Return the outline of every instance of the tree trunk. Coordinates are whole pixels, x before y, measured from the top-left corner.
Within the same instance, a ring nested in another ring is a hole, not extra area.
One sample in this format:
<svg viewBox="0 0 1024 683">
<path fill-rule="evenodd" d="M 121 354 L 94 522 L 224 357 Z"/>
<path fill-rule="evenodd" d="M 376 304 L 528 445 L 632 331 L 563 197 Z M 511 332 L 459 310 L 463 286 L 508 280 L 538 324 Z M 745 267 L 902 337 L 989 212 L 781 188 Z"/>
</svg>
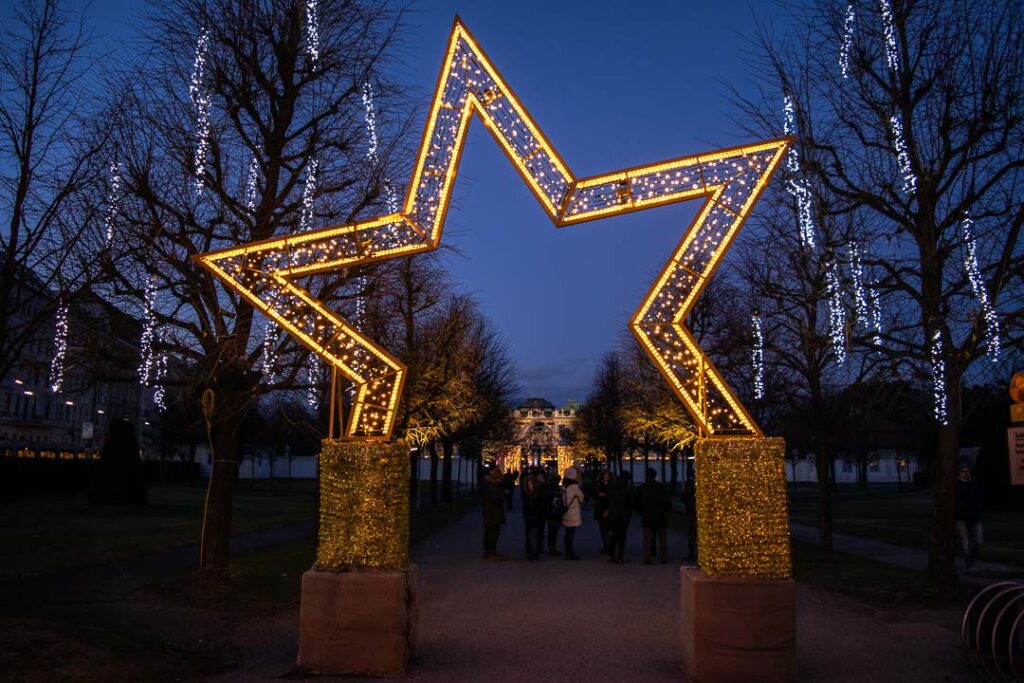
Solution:
<svg viewBox="0 0 1024 683">
<path fill-rule="evenodd" d="M 829 445 L 826 438 L 822 440 L 816 460 L 816 470 L 819 493 L 819 536 L 822 550 L 829 555 L 833 552 L 833 519 L 831 499 L 830 472 L 830 460 Z"/>
<path fill-rule="evenodd" d="M 666 464 L 665 453 L 662 451 L 658 453 L 660 460 L 661 475 L 660 475 L 662 484 L 666 481 Z"/>
<path fill-rule="evenodd" d="M 674 497 L 678 492 L 679 477 L 678 468 L 678 451 L 673 450 L 670 455 L 671 471 L 671 477 L 670 492 Z"/>
<path fill-rule="evenodd" d="M 432 441 L 428 445 L 428 449 L 430 457 L 430 495 L 432 507 L 437 507 L 438 503 L 438 455 L 436 447 L 436 443 Z"/>
<path fill-rule="evenodd" d="M 960 415 L 958 378 L 952 377 L 947 380 L 947 399 L 948 421 L 946 425 L 938 427 L 938 440 L 935 464 L 934 497 L 934 509 L 927 571 L 930 578 L 942 589 L 953 589 L 956 581 L 956 538 L 954 514 L 956 465 L 959 449 Z"/>
<path fill-rule="evenodd" d="M 453 442 L 442 440 L 443 453 L 442 476 L 441 501 L 447 504 L 451 504 L 453 499 L 452 494 L 452 458 Z"/>
<path fill-rule="evenodd" d="M 459 496 L 461 495 L 462 482 L 461 477 L 462 477 L 463 461 L 463 457 L 461 453 L 461 446 L 460 449 L 460 458 L 458 462 L 457 474 L 456 475 L 456 495 Z"/>
<path fill-rule="evenodd" d="M 231 414 L 222 421 L 215 421 L 212 428 L 213 444 L 213 457 L 203 518 L 200 548 L 200 571 L 202 580 L 223 579 L 227 577 L 230 558 L 229 548 L 233 495 L 238 473 L 237 469 L 239 452 L 238 431 L 243 417 L 239 414 Z"/>
</svg>

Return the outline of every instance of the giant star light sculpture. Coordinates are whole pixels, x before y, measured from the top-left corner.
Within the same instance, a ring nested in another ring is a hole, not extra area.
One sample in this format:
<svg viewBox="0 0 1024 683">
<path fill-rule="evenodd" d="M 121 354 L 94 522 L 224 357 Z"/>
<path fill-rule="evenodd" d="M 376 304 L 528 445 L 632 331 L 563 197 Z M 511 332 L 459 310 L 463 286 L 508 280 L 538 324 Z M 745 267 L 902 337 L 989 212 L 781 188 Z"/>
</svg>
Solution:
<svg viewBox="0 0 1024 683">
<path fill-rule="evenodd" d="M 354 223 L 303 232 L 197 255 L 198 262 L 357 386 L 346 429 L 349 438 L 391 439 L 406 372 L 405 365 L 296 283 L 302 277 L 437 249 L 470 118 L 478 115 L 558 228 L 703 196 L 704 204 L 630 322 L 629 326 L 706 436 L 761 436 L 761 431 L 684 325 L 684 320 L 784 154 L 788 138 L 683 157 L 587 178 L 575 178 L 461 21 L 456 17 L 404 204 L 399 212 Z"/>
</svg>

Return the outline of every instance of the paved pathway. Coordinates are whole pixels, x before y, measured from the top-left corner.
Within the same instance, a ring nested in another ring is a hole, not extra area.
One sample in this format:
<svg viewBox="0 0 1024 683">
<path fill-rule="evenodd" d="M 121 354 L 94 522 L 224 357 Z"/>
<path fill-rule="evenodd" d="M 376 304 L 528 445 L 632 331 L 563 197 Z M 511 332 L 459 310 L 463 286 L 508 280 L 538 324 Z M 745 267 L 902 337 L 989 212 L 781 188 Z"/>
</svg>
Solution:
<svg viewBox="0 0 1024 683">
<path fill-rule="evenodd" d="M 533 681 L 674 681 L 683 681 L 678 636 L 679 589 L 678 564 L 643 566 L 639 563 L 639 530 L 634 522 L 626 565 L 612 565 L 596 552 L 600 544 L 593 519 L 587 519 L 576 543 L 583 560 L 574 562 L 544 556 L 538 564 L 523 560 L 521 516 L 516 511 L 502 535 L 500 549 L 512 558 L 495 564 L 480 559 L 481 521 L 474 513 L 413 547 L 413 558 L 420 567 L 421 618 L 419 652 L 408 680 L 418 682 Z M 950 611 L 887 612 L 863 606 L 819 590 L 798 586 L 798 651 L 800 680 L 846 682 L 975 681 L 958 654 L 957 615 Z M 242 668 L 214 680 L 223 681 L 255 681 L 278 677 L 293 670 L 297 645 L 297 613 L 290 612 L 236 630 L 234 640 L 242 647 Z M 679 535 L 670 536 L 670 551 L 678 558 L 686 540 Z"/>
</svg>

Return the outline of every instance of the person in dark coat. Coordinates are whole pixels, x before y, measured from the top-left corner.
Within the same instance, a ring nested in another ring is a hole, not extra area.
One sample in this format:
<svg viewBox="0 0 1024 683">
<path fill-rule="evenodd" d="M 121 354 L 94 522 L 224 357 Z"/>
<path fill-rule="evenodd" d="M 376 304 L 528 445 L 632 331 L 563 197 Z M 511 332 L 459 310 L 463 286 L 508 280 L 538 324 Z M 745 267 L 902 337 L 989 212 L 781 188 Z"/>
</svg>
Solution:
<svg viewBox="0 0 1024 683">
<path fill-rule="evenodd" d="M 614 476 L 609 470 L 603 470 L 594 487 L 594 509 L 595 519 L 598 523 L 602 542 L 601 553 L 611 555 L 611 530 L 607 520 L 608 502 L 608 497 L 613 486 Z"/>
<path fill-rule="evenodd" d="M 502 479 L 506 496 L 506 500 L 507 508 L 509 511 L 513 510 L 513 495 L 517 477 L 516 471 L 508 471 Z"/>
<path fill-rule="evenodd" d="M 544 514 L 542 492 L 540 483 L 534 475 L 529 475 L 522 484 L 523 490 L 523 498 L 522 502 L 525 531 L 526 553 L 528 561 L 538 561 L 543 542 L 544 528 L 546 519 Z"/>
<path fill-rule="evenodd" d="M 982 492 L 978 481 L 974 478 L 972 469 L 969 464 L 965 463 L 960 466 L 955 487 L 955 499 L 954 518 L 961 546 L 965 559 L 965 566 L 969 570 L 978 557 L 983 542 L 982 517 L 983 507 Z"/>
<path fill-rule="evenodd" d="M 688 546 L 687 560 L 696 560 L 697 554 L 697 513 L 695 480 L 691 478 L 684 482 L 681 495 L 683 511 L 685 515 Z"/>
<path fill-rule="evenodd" d="M 609 490 L 607 509 L 605 519 L 610 531 L 610 562 L 621 564 L 624 562 L 624 552 L 628 527 L 632 516 L 633 500 L 633 491 L 630 473 L 624 470 L 615 480 Z"/>
<path fill-rule="evenodd" d="M 635 508 L 640 517 L 643 530 L 643 563 L 647 565 L 651 564 L 652 555 L 651 551 L 655 535 L 658 539 L 658 555 L 661 563 L 667 563 L 667 526 L 671 508 L 671 502 L 667 488 L 661 482 L 657 481 L 657 471 L 653 468 L 647 468 L 646 473 L 646 482 L 636 491 Z"/>
<path fill-rule="evenodd" d="M 561 555 L 558 549 L 558 537 L 561 526 L 561 515 L 552 515 L 554 497 L 562 497 L 561 480 L 560 475 L 553 473 L 542 492 L 542 500 L 547 526 L 547 542 L 548 554 L 555 556 Z"/>
<path fill-rule="evenodd" d="M 505 512 L 506 490 L 503 484 L 501 469 L 496 466 L 489 471 L 485 483 L 483 507 L 485 555 L 486 559 L 491 560 L 502 559 L 497 552 L 497 545 L 501 527 L 506 522 Z"/>
</svg>

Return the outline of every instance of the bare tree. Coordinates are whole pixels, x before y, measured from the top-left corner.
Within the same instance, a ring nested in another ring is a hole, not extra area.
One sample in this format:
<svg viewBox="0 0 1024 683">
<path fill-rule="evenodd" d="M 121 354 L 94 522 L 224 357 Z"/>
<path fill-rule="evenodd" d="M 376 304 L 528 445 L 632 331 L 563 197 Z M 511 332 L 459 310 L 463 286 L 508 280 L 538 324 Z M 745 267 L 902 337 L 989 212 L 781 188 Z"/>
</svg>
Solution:
<svg viewBox="0 0 1024 683">
<path fill-rule="evenodd" d="M 762 35 L 764 98 L 743 103 L 753 130 L 778 132 L 783 93 L 792 96 L 801 122 L 797 147 L 817 201 L 831 214 L 845 216 L 864 235 L 865 265 L 879 270 L 879 287 L 887 294 L 893 324 L 881 335 L 857 340 L 891 359 L 896 369 L 930 386 L 934 375 L 936 456 L 933 523 L 928 572 L 940 585 L 951 586 L 954 576 L 953 486 L 961 423 L 960 388 L 964 376 L 986 352 L 991 328 L 963 261 L 972 247 L 979 263 L 981 286 L 996 316 L 1004 347 L 1024 343 L 1021 274 L 1023 263 L 1020 234 L 1024 221 L 1024 50 L 1024 7 L 999 0 L 966 1 L 888 0 L 881 2 L 831 2 L 795 11 L 799 35 L 786 42 Z M 973 238 L 968 238 L 967 220 L 973 221 Z"/>
<path fill-rule="evenodd" d="M 85 54 L 90 41 L 84 15 L 76 17 L 61 9 L 57 0 L 23 0 L 5 9 L 0 40 L 0 197 L 5 229 L 0 235 L 0 357 L 0 378 L 7 377 L 29 344 L 52 340 L 55 311 L 87 290 L 99 271 L 94 265 L 101 246 L 99 225 L 102 209 L 95 196 L 103 177 L 100 151 L 108 140 L 107 132 L 91 123 L 98 118 L 95 103 L 89 96 L 89 60 Z"/>
<path fill-rule="evenodd" d="M 364 85 L 373 78 L 378 102 L 386 106 L 396 90 L 381 77 L 381 66 L 395 38 L 400 12 L 359 0 L 319 4 L 317 24 L 312 25 L 302 0 L 263 0 L 240 4 L 227 0 L 175 0 L 153 7 L 144 35 L 151 41 L 147 61 L 126 79 L 123 112 L 118 121 L 117 155 L 125 170 L 125 198 L 114 238 L 135 266 L 116 269 L 117 295 L 137 303 L 145 300 L 147 286 L 156 289 L 157 349 L 180 356 L 193 364 L 199 388 L 213 390 L 215 401 L 205 407 L 214 458 L 203 524 L 201 567 L 205 575 L 220 575 L 227 566 L 233 490 L 239 453 L 239 426 L 259 395 L 295 384 L 308 355 L 283 334 L 272 338 L 268 355 L 252 305 L 225 290 L 189 258 L 195 254 L 284 234 L 300 229 L 347 222 L 382 207 L 386 194 L 388 149 L 380 149 L 381 166 L 373 167 L 367 159 L 362 97 Z M 367 295 L 350 287 L 352 273 L 329 273 L 302 283 L 321 299 L 352 317 L 355 297 Z M 277 359 L 270 377 L 259 373 L 262 358 Z"/>
</svg>

